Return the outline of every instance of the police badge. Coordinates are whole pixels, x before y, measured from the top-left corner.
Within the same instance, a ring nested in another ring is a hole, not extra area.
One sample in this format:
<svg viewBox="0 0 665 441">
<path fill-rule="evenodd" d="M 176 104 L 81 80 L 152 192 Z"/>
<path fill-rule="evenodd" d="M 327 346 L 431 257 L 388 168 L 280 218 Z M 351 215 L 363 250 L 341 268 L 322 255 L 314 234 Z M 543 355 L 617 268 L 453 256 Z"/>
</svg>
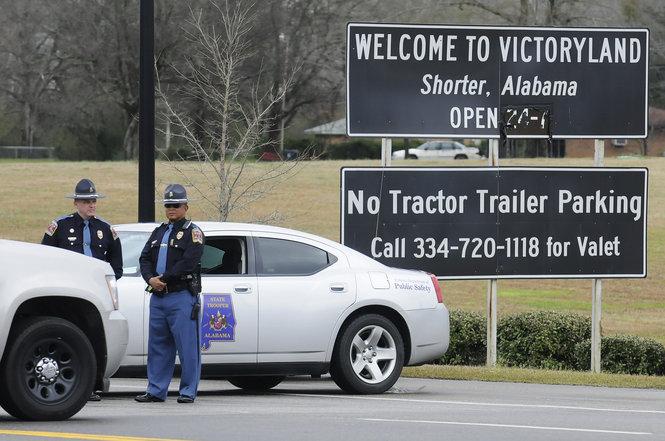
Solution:
<svg viewBox="0 0 665 441">
<path fill-rule="evenodd" d="M 103 232 L 101 230 L 97 230 L 97 235 L 100 240 L 104 239 L 103 238 Z"/>
<path fill-rule="evenodd" d="M 184 235 L 183 231 L 179 231 L 176 236 L 176 239 L 180 240 L 183 236 Z"/>
</svg>

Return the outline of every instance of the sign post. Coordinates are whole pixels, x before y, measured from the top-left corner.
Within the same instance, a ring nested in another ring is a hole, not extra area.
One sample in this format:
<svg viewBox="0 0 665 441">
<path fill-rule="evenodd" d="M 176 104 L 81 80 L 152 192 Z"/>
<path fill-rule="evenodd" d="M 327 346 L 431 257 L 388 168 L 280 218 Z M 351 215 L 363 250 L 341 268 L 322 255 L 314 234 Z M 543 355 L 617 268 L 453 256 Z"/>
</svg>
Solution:
<svg viewBox="0 0 665 441">
<path fill-rule="evenodd" d="M 601 339 L 602 341 L 601 328 L 602 300 L 602 279 L 594 278 L 592 281 L 592 314 L 591 345 L 591 371 L 598 374 L 601 370 Z M 594 167 L 604 167 L 604 140 L 597 138 L 594 142 Z"/>
<path fill-rule="evenodd" d="M 391 165 L 392 153 L 392 138 L 382 138 L 381 153 L 381 166 L 387 167 Z"/>
<path fill-rule="evenodd" d="M 498 319 L 497 315 L 498 295 L 498 279 L 489 279 L 487 289 L 487 323 L 486 366 L 495 368 L 497 360 L 497 327 Z M 488 148 L 488 167 L 499 167 L 499 145 L 498 140 L 490 138 Z"/>
</svg>

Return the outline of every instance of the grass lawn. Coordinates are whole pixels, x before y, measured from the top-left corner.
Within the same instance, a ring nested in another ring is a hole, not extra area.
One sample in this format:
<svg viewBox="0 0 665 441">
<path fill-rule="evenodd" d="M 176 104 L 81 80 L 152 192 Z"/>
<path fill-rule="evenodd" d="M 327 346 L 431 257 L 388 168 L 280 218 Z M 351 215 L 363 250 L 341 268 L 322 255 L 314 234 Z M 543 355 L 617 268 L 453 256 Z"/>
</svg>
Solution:
<svg viewBox="0 0 665 441">
<path fill-rule="evenodd" d="M 5 212 L 0 223 L 0 238 L 38 242 L 51 219 L 73 211 L 71 200 L 65 199 L 80 178 L 87 177 L 93 180 L 100 191 L 109 196 L 98 203 L 98 214 L 113 223 L 135 222 L 137 218 L 137 162 L 88 162 L 22 161 L 0 161 L 0 179 Z M 605 160 L 606 166 L 636 166 L 649 168 L 648 259 L 648 277 L 644 279 L 606 280 L 603 285 L 603 334 L 628 333 L 653 338 L 665 343 L 665 158 L 610 159 Z M 339 171 L 342 166 L 377 166 L 379 161 L 314 161 L 304 164 L 291 179 L 276 186 L 269 196 L 253 204 L 249 211 L 233 219 L 242 221 L 263 217 L 277 209 L 285 217 L 282 226 L 303 230 L 339 241 Z M 500 280 L 499 285 L 498 310 L 500 315 L 523 311 L 543 309 L 591 314 L 591 280 Z M 442 283 L 445 301 L 450 308 L 484 312 L 487 281 L 448 281 Z M 536 159 L 502 160 L 501 165 L 562 166 L 592 166 L 591 151 L 588 159 Z M 180 181 L 177 174 L 168 163 L 158 162 L 156 170 L 158 193 L 167 183 Z M 484 166 L 486 161 L 445 162 L 399 161 L 393 165 Z M 194 220 L 210 219 L 201 200 L 192 202 L 190 213 Z M 250 173 L 261 174 L 268 165 L 257 163 L 250 167 Z M 159 220 L 163 214 L 159 206 L 156 211 Z"/>
<path fill-rule="evenodd" d="M 405 368 L 402 375 L 406 377 L 458 380 L 467 380 L 486 381 L 570 385 L 584 385 L 610 387 L 619 387 L 665 389 L 665 377 L 638 375 L 626 375 L 572 371 L 558 371 L 539 369 L 524 369 L 500 367 L 492 368 L 477 366 L 457 366 L 425 365 L 423 366 Z"/>
</svg>

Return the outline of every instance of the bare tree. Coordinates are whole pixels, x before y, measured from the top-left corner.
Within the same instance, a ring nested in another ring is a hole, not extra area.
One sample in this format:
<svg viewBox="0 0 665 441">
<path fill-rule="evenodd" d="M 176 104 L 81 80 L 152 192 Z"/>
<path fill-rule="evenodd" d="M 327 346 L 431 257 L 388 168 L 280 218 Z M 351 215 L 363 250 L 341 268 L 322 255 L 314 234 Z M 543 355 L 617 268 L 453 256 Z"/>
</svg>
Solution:
<svg viewBox="0 0 665 441">
<path fill-rule="evenodd" d="M 23 2 L 14 2 L 2 0 L 2 11 L 0 18 L 0 93 L 6 95 L 22 114 L 23 132 L 23 142 L 31 147 L 34 143 L 37 124 L 36 118 L 39 110 L 48 96 L 58 94 L 60 89 L 60 79 L 73 65 L 72 60 L 61 49 L 61 40 L 59 36 L 57 23 L 46 13 L 48 9 L 45 1 L 35 0 Z"/>
<path fill-rule="evenodd" d="M 121 111 L 124 119 L 123 147 L 125 159 L 135 158 L 137 151 L 139 92 L 138 88 L 139 76 L 139 0 L 60 0 L 56 13 L 61 15 L 66 26 L 63 34 L 67 39 L 67 49 L 81 64 L 79 75 Z M 167 66 L 169 56 L 177 50 L 179 35 L 177 31 L 177 23 L 187 11 L 181 2 L 175 2 L 168 0 L 155 0 L 155 42 L 156 68 L 158 72 Z M 161 72 L 163 77 L 168 77 L 167 73 Z"/>
<path fill-rule="evenodd" d="M 248 82 L 243 73 L 252 55 L 248 34 L 251 30 L 254 17 L 250 9 L 238 4 L 211 1 L 212 8 L 207 10 L 215 19 L 206 18 L 202 9 L 191 11 L 191 17 L 183 31 L 191 49 L 182 67 L 174 67 L 184 85 L 172 94 L 159 82 L 158 95 L 165 110 L 164 116 L 176 142 L 187 147 L 191 155 L 187 158 L 182 154 L 170 163 L 178 171 L 189 186 L 193 187 L 213 211 L 216 219 L 226 221 L 231 213 L 246 212 L 250 204 L 263 197 L 280 181 L 289 177 L 296 169 L 298 161 L 287 162 L 279 161 L 264 163 L 257 172 L 257 167 L 246 167 L 272 142 L 264 135 L 271 123 L 271 109 L 282 99 L 285 87 L 277 92 L 271 88 L 263 89 L 261 83 L 261 70 L 258 71 L 258 81 Z M 286 87 L 291 83 L 292 73 L 286 76 Z M 181 159 L 194 159 L 186 162 Z"/>
<path fill-rule="evenodd" d="M 353 0 L 264 0 L 256 16 L 257 25 L 251 33 L 251 38 L 257 49 L 256 54 L 252 62 L 255 65 L 262 63 L 264 67 L 261 80 L 277 94 L 283 87 L 285 73 L 297 66 L 297 71 L 286 89 L 282 100 L 271 109 L 272 124 L 267 135 L 277 142 L 283 135 L 283 128 L 291 123 L 294 118 L 306 110 L 329 106 L 331 102 L 339 101 L 339 93 L 344 83 L 345 24 L 349 19 L 367 1 Z"/>
</svg>

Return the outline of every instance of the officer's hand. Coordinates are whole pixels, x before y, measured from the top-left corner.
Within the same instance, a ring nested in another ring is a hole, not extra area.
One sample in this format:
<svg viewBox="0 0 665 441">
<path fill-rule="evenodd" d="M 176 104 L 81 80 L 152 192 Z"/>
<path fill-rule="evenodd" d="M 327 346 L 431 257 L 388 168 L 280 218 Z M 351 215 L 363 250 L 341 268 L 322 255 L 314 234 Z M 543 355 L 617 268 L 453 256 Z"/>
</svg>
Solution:
<svg viewBox="0 0 665 441">
<path fill-rule="evenodd" d="M 158 277 L 152 277 L 148 282 L 151 287 L 155 290 L 158 291 L 162 291 L 166 288 L 166 284 Z"/>
</svg>

